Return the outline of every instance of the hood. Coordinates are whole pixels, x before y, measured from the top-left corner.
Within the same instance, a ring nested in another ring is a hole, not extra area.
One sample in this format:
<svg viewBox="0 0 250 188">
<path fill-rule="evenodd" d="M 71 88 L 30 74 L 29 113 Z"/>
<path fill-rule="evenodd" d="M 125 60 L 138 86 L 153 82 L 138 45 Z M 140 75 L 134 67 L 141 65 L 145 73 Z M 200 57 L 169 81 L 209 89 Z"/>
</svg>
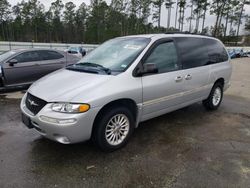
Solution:
<svg viewBox="0 0 250 188">
<path fill-rule="evenodd" d="M 72 99 L 80 93 L 87 93 L 90 91 L 106 82 L 114 76 L 110 75 L 103 75 L 80 72 L 63 69 L 61 69 L 44 77 L 37 81 L 29 88 L 28 92 L 35 96 L 44 100 L 48 102 L 73 102 Z"/>
</svg>

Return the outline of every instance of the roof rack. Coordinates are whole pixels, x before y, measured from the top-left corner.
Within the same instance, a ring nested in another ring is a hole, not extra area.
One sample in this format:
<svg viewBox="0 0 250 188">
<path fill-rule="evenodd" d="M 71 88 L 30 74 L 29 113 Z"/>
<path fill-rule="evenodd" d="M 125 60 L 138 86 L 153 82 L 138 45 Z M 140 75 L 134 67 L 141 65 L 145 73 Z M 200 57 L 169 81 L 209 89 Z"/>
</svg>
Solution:
<svg viewBox="0 0 250 188">
<path fill-rule="evenodd" d="M 183 32 L 179 31 L 167 31 L 169 32 L 165 32 L 165 34 L 193 34 L 187 31 Z"/>
<path fill-rule="evenodd" d="M 168 31 L 170 32 L 165 32 L 165 34 L 184 34 L 197 35 L 206 36 L 210 37 L 212 36 L 208 35 L 200 33 L 201 34 L 195 33 L 191 33 L 187 31 L 183 32 L 179 31 Z"/>
</svg>

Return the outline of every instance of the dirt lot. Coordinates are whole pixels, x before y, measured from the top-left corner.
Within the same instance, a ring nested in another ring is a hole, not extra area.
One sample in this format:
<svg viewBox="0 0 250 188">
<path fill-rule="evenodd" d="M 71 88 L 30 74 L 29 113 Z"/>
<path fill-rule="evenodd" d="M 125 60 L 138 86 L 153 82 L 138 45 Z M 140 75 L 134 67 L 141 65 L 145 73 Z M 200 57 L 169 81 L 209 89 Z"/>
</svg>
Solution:
<svg viewBox="0 0 250 188">
<path fill-rule="evenodd" d="M 109 154 L 100 152 L 90 142 L 73 145 L 62 145 L 43 138 L 33 131 L 28 129 L 21 123 L 19 106 L 21 93 L 13 93 L 0 96 L 0 187 L 249 187 L 250 183 L 250 58 L 248 59 L 238 59 L 233 61 L 234 70 L 232 80 L 232 86 L 225 94 L 221 108 L 215 112 L 206 112 L 199 103 L 146 122 L 141 124 L 127 146 L 121 150 Z"/>
</svg>

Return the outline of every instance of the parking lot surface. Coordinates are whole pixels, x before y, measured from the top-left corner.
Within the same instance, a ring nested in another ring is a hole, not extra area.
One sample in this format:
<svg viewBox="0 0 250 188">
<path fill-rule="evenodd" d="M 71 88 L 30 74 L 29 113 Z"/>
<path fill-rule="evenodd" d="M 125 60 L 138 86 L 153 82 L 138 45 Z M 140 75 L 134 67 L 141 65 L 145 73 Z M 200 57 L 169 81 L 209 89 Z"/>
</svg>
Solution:
<svg viewBox="0 0 250 188">
<path fill-rule="evenodd" d="M 19 105 L 22 92 L 0 94 L 0 187 L 117 187 L 244 187 L 249 187 L 250 183 L 250 68 L 250 59 L 243 58 L 232 61 L 234 67 L 231 88 L 225 93 L 223 103 L 217 112 L 207 112 L 199 102 L 191 106 L 148 121 L 141 124 L 126 147 L 113 153 L 104 153 L 100 151 L 90 142 L 72 145 L 64 145 L 47 140 L 40 136 L 33 130 L 28 130 L 21 122 Z"/>
</svg>

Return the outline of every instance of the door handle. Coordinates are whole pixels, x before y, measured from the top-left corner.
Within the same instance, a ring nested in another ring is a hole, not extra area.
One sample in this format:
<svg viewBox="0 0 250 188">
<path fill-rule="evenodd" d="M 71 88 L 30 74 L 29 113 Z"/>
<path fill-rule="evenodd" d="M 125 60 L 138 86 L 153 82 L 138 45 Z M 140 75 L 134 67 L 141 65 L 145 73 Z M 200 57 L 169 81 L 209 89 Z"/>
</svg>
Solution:
<svg viewBox="0 0 250 188">
<path fill-rule="evenodd" d="M 183 77 L 181 76 L 177 76 L 175 79 L 176 82 L 179 82 L 183 80 Z"/>
<path fill-rule="evenodd" d="M 193 77 L 189 74 L 185 76 L 186 81 L 187 80 L 191 80 L 192 78 Z"/>
</svg>

